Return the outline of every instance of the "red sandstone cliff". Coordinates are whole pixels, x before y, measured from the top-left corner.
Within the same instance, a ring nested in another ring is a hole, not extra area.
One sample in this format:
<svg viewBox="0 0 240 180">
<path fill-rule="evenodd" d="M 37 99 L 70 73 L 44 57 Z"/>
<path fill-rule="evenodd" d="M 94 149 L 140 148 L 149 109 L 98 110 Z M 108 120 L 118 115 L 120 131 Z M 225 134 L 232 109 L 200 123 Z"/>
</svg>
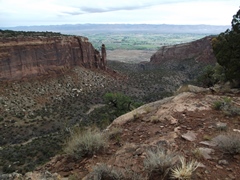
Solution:
<svg viewBox="0 0 240 180">
<path fill-rule="evenodd" d="M 206 37 L 192 42 L 181 44 L 170 46 L 165 46 L 161 47 L 154 55 L 153 54 L 150 60 L 151 63 L 165 63 L 180 62 L 183 60 L 189 59 L 193 59 L 197 62 L 204 63 L 212 63 L 216 62 L 216 59 L 213 53 L 211 42 L 212 37 Z"/>
<path fill-rule="evenodd" d="M 106 70 L 106 53 L 101 57 L 100 53 L 89 43 L 87 38 L 78 36 L 60 36 L 46 37 L 42 36 L 32 37 L 19 37 L 5 37 L 0 39 L 0 81 L 7 80 L 16 80 L 28 77 L 38 76 L 50 74 L 58 74 L 64 72 L 74 66 L 83 66 L 87 68 L 96 68 Z M 106 50 L 104 49 L 101 51 L 106 52 Z"/>
</svg>

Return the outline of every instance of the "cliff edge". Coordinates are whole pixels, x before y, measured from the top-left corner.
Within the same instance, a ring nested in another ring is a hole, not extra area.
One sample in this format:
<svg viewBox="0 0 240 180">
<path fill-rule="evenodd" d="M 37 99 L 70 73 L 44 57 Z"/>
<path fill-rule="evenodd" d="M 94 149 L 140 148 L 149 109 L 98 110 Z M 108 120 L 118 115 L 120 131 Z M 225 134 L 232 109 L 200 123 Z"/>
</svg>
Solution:
<svg viewBox="0 0 240 180">
<path fill-rule="evenodd" d="M 78 36 L 66 36 L 62 35 L 56 36 L 21 36 L 9 37 L 0 37 L 0 81 L 19 80 L 25 78 L 54 74 L 60 74 L 75 66 L 82 66 L 88 68 L 95 68 L 105 70 L 106 68 L 106 50 L 104 44 L 102 47 L 102 56 L 99 51 L 94 48 L 87 38 Z"/>
<path fill-rule="evenodd" d="M 201 39 L 192 42 L 174 45 L 172 46 L 164 46 L 159 49 L 156 53 L 151 56 L 150 62 L 153 63 L 161 63 L 161 64 L 165 63 L 180 62 L 187 59 L 192 59 L 196 62 L 203 63 L 212 63 L 216 62 L 216 59 L 213 53 L 211 42 L 212 36 L 208 36 Z"/>
</svg>

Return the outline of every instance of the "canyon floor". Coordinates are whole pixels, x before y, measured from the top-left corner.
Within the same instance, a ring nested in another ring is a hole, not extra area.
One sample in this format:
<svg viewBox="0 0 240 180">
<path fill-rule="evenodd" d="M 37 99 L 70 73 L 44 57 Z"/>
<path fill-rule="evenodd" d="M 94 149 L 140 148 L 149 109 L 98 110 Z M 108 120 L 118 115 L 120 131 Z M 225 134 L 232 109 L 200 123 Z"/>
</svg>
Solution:
<svg viewBox="0 0 240 180">
<path fill-rule="evenodd" d="M 107 51 L 108 57 L 108 59 L 114 61 L 118 61 L 128 63 L 136 63 L 145 62 L 149 62 L 149 61 L 151 57 L 156 51 L 152 50 L 129 50 L 118 49 L 114 50 L 109 50 Z"/>
</svg>

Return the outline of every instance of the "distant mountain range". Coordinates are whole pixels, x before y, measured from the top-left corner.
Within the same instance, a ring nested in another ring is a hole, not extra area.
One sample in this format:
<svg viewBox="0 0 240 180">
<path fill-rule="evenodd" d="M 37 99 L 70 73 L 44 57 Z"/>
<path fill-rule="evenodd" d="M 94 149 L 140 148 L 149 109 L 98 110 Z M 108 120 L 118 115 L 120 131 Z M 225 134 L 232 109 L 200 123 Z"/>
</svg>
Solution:
<svg viewBox="0 0 240 180">
<path fill-rule="evenodd" d="M 218 34 L 227 30 L 231 26 L 209 25 L 181 25 L 159 24 L 79 24 L 73 25 L 68 24 L 64 25 L 60 25 L 38 26 L 23 26 L 13 27 L 5 28 L 7 27 L 1 28 L 0 26 L 0 29 L 7 30 L 5 29 L 20 31 L 48 31 L 59 32 L 67 34 L 74 34 L 77 32 L 132 32 L 142 32 L 163 33 L 195 33 L 200 34 L 198 33 Z"/>
</svg>

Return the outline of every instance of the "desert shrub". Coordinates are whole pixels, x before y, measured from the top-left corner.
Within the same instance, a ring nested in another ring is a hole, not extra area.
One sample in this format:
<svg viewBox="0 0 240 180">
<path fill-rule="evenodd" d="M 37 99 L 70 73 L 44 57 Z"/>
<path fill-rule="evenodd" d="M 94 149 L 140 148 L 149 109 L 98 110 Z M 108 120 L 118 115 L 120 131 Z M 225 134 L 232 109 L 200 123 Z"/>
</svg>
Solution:
<svg viewBox="0 0 240 180">
<path fill-rule="evenodd" d="M 226 82 L 225 72 L 223 67 L 217 63 L 216 64 L 215 66 L 209 65 L 204 68 L 202 73 L 198 76 L 197 81 L 200 86 L 206 87 L 210 87 L 217 83 L 222 82 Z"/>
<path fill-rule="evenodd" d="M 140 174 L 133 171 L 129 169 L 126 169 L 124 172 L 125 175 L 124 180 L 144 180 L 147 178 L 145 178 Z"/>
<path fill-rule="evenodd" d="M 68 155 L 73 156 L 78 159 L 89 155 L 92 155 L 104 149 L 104 147 L 107 141 L 107 137 L 103 134 L 97 129 L 87 129 L 89 130 L 85 130 L 82 132 L 73 132 L 70 138 L 67 142 L 66 146 L 64 150 Z"/>
<path fill-rule="evenodd" d="M 141 176 L 142 175 L 126 168 L 124 170 L 120 170 L 112 166 L 109 166 L 105 164 L 101 164 L 94 167 L 92 172 L 87 176 L 87 180 L 143 180 L 145 179 Z"/>
<path fill-rule="evenodd" d="M 195 158 L 199 160 L 203 158 L 203 156 L 199 148 L 195 148 L 197 149 L 192 150 L 192 153 Z"/>
<path fill-rule="evenodd" d="M 225 103 L 230 104 L 232 101 L 233 100 L 229 97 L 223 97 L 224 104 Z"/>
<path fill-rule="evenodd" d="M 223 102 L 221 101 L 214 101 L 212 107 L 214 108 L 212 109 L 219 110 L 220 110 L 223 104 Z"/>
<path fill-rule="evenodd" d="M 226 104 L 222 107 L 222 111 L 223 111 L 225 115 L 230 116 L 236 116 L 240 115 L 240 108 L 232 104 Z"/>
<path fill-rule="evenodd" d="M 220 135 L 215 138 L 214 139 L 215 143 L 216 141 L 217 147 L 219 147 L 224 153 L 233 154 L 231 155 L 239 154 L 240 152 L 240 133 L 236 132 L 231 132 L 229 133 L 225 133 L 227 134 Z"/>
<path fill-rule="evenodd" d="M 104 96 L 105 103 L 107 104 L 108 112 L 110 116 L 115 118 L 132 110 L 140 106 L 142 104 L 138 102 L 135 102 L 129 97 L 121 93 L 106 93 Z"/>
<path fill-rule="evenodd" d="M 197 161 L 193 160 L 192 160 L 189 162 L 186 161 L 185 157 L 181 157 L 179 158 L 180 160 L 180 165 L 177 166 L 171 169 L 171 177 L 172 179 L 185 180 L 191 179 L 193 172 L 199 167 L 199 163 Z"/>
<path fill-rule="evenodd" d="M 214 101 L 213 104 L 213 109 L 217 110 L 221 110 L 223 111 L 225 115 L 231 116 L 235 116 L 240 115 L 240 108 L 232 103 L 232 99 L 228 97 L 224 97 L 222 100 Z"/>
<path fill-rule="evenodd" d="M 122 115 L 140 106 L 141 104 L 133 100 L 129 97 L 121 93 L 106 93 L 103 98 L 106 105 L 102 107 L 96 109 L 88 115 L 88 122 L 91 122 L 95 124 L 101 129 L 105 129 L 113 120 Z"/>
<path fill-rule="evenodd" d="M 146 170 L 148 170 L 150 178 L 156 176 L 160 176 L 163 178 L 168 176 L 171 168 L 175 165 L 178 160 L 178 155 L 174 152 L 165 150 L 162 146 L 158 146 L 154 149 L 151 149 L 147 151 L 147 156 L 145 160 L 144 161 L 144 166 Z"/>
<path fill-rule="evenodd" d="M 203 70 L 202 74 L 197 78 L 198 84 L 199 82 L 201 86 L 206 87 L 210 87 L 214 85 L 215 83 L 215 81 L 213 77 L 214 71 L 214 66 L 208 65 L 210 66 L 206 66 Z"/>
<path fill-rule="evenodd" d="M 119 170 L 115 169 L 117 168 L 111 167 L 105 164 L 102 164 L 94 167 L 92 172 L 88 175 L 87 180 L 123 180 L 125 179 L 123 173 Z"/>
<path fill-rule="evenodd" d="M 240 115 L 240 108 L 233 103 L 231 98 L 227 97 L 223 97 L 223 99 L 222 100 L 214 101 L 212 106 L 213 108 L 213 109 L 217 110 L 221 110 L 223 111 L 225 115 L 231 116 L 235 116 Z"/>
</svg>

